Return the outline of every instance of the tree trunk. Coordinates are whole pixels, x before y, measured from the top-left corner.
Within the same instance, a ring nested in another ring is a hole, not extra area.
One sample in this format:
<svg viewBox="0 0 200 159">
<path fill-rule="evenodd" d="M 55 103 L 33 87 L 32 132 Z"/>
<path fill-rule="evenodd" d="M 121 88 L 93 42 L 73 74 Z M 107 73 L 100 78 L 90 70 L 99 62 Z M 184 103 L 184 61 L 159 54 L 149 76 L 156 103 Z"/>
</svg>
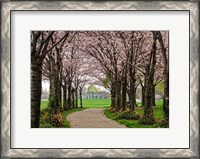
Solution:
<svg viewBox="0 0 200 159">
<path fill-rule="evenodd" d="M 61 88 L 60 80 L 58 77 L 57 90 L 58 94 L 57 92 L 58 103 L 58 107 L 60 111 L 62 107 L 62 100 L 61 95 L 62 97 Z"/>
<path fill-rule="evenodd" d="M 136 95 L 135 82 L 136 82 L 135 75 L 135 70 L 133 73 L 131 69 L 130 76 L 130 110 L 133 111 L 135 110 L 136 99 Z"/>
<path fill-rule="evenodd" d="M 163 102 L 164 108 L 163 106 L 164 116 L 167 121 L 169 120 L 169 72 L 167 71 L 165 72 L 164 73 L 164 99 L 163 100 L 164 104 Z"/>
<path fill-rule="evenodd" d="M 142 106 L 146 105 L 145 104 L 145 89 L 146 85 L 145 88 L 143 85 L 142 88 L 142 101 L 141 99 L 142 103 Z"/>
<path fill-rule="evenodd" d="M 67 97 L 67 93 L 65 92 L 67 92 L 66 88 L 67 90 L 66 86 L 67 88 L 66 84 L 66 80 L 64 80 L 63 91 L 63 109 L 66 110 L 67 110 L 67 102 L 66 101 Z"/>
<path fill-rule="evenodd" d="M 39 127 L 40 115 L 40 105 L 41 99 L 42 79 L 42 65 L 35 63 L 31 62 L 31 128 L 37 128 Z"/>
<path fill-rule="evenodd" d="M 127 73 L 126 68 L 123 69 L 125 69 L 123 74 L 124 74 L 122 78 L 122 90 L 121 99 L 121 103 L 122 111 L 125 111 L 127 107 L 126 97 L 127 87 Z"/>
<path fill-rule="evenodd" d="M 153 85 L 152 88 L 152 93 L 151 102 L 151 106 L 156 106 L 155 99 L 155 85 Z"/>
<path fill-rule="evenodd" d="M 53 86 L 54 82 L 53 81 L 54 67 L 54 62 L 52 57 L 49 53 L 49 59 L 50 57 L 49 62 L 50 66 L 49 75 L 49 79 L 50 85 L 49 90 L 49 94 L 48 103 L 49 101 L 48 105 L 50 109 L 51 112 L 53 112 L 53 107 L 51 102 L 53 97 L 54 91 L 53 93 L 54 89 L 53 91 Z"/>
<path fill-rule="evenodd" d="M 76 88 L 75 91 L 75 108 L 78 108 L 78 88 Z"/>
<path fill-rule="evenodd" d="M 59 94 L 58 92 L 59 103 L 59 107 L 61 111 L 63 111 L 62 104 L 63 104 L 62 99 L 62 80 L 60 75 L 58 85 Z"/>
<path fill-rule="evenodd" d="M 68 109 L 71 109 L 71 83 L 69 83 L 68 86 L 68 96 L 67 105 Z"/>
<path fill-rule="evenodd" d="M 169 67 L 167 55 L 165 46 L 164 45 L 162 38 L 162 33 L 161 35 L 160 31 L 157 32 L 158 36 L 158 40 L 160 44 L 162 54 L 163 58 L 164 68 L 163 77 L 164 75 L 164 89 L 163 104 L 164 117 L 168 122 L 169 120 Z"/>
<path fill-rule="evenodd" d="M 50 90 L 49 101 L 49 105 L 51 112 L 51 114 L 52 116 L 58 112 L 59 105 L 58 92 L 58 68 L 59 70 L 57 63 L 58 62 L 54 60 L 56 59 L 51 58 L 50 61 L 51 65 L 50 74 Z"/>
<path fill-rule="evenodd" d="M 130 110 L 130 89 L 128 90 L 127 88 L 127 94 L 128 100 L 127 98 L 128 104 L 127 102 L 127 106 Z"/>
<path fill-rule="evenodd" d="M 72 107 L 74 110 L 75 106 L 75 90 L 72 88 L 71 92 L 72 96 Z"/>
<path fill-rule="evenodd" d="M 152 96 L 154 84 L 154 77 L 156 61 L 156 44 L 157 34 L 154 30 L 153 33 L 153 43 L 148 66 L 146 68 L 146 76 L 145 78 L 146 82 L 145 95 L 145 99 L 144 116 L 144 123 L 142 124 L 149 124 L 147 125 L 154 124 L 155 122 L 152 106 L 151 104 L 152 100 Z"/>
<path fill-rule="evenodd" d="M 111 86 L 111 108 L 115 110 L 116 110 L 116 93 L 115 88 L 116 90 L 114 83 L 112 83 Z"/>
<path fill-rule="evenodd" d="M 122 85 L 122 92 L 121 97 L 122 95 L 121 99 L 121 103 L 122 111 L 125 111 L 127 107 L 126 94 L 126 85 L 124 82 Z"/>
<path fill-rule="evenodd" d="M 57 94 L 55 94 L 56 97 L 58 101 L 58 106 L 57 106 L 59 110 L 61 110 L 62 102 L 62 96 L 61 87 L 62 83 L 61 78 L 62 75 L 60 74 L 62 74 L 61 69 L 61 62 L 60 51 L 56 46 L 56 68 L 55 72 L 56 76 L 56 82 L 57 80 L 56 84 L 57 88 L 56 87 Z"/>
<path fill-rule="evenodd" d="M 83 108 L 82 97 L 82 90 L 81 88 L 79 92 L 80 94 L 80 107 Z"/>
<path fill-rule="evenodd" d="M 121 104 L 120 106 L 121 102 L 121 81 L 117 81 L 116 90 L 116 109 L 118 112 L 121 108 Z"/>
<path fill-rule="evenodd" d="M 55 69 L 53 73 L 53 79 L 52 77 L 53 81 L 53 93 L 52 104 L 53 110 L 52 115 L 55 114 L 57 114 L 59 110 L 59 103 L 60 105 L 59 101 L 59 98 L 58 93 L 59 95 L 59 91 L 58 87 L 59 89 L 58 84 L 59 80 L 58 71 L 58 67 L 56 63 L 55 65 Z"/>
<path fill-rule="evenodd" d="M 149 79 L 146 83 L 145 95 L 145 99 L 144 112 L 144 118 L 145 120 L 143 124 L 152 124 L 154 123 L 154 119 L 153 110 L 151 106 L 152 89 L 151 86 L 153 82 L 152 81 L 150 77 L 146 78 Z"/>
</svg>

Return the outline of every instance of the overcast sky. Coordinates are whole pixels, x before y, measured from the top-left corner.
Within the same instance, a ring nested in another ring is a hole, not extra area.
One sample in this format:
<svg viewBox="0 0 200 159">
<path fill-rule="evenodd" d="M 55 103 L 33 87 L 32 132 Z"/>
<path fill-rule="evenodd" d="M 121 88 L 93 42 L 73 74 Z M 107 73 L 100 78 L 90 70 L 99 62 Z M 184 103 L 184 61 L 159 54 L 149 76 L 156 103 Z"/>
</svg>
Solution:
<svg viewBox="0 0 200 159">
<path fill-rule="evenodd" d="M 45 90 L 49 91 L 49 81 L 42 81 L 42 89 L 47 89 Z M 109 91 L 102 86 L 96 85 L 94 86 L 97 87 L 99 91 L 104 91 L 108 92 Z M 88 87 L 88 85 L 84 86 L 87 87 Z"/>
</svg>

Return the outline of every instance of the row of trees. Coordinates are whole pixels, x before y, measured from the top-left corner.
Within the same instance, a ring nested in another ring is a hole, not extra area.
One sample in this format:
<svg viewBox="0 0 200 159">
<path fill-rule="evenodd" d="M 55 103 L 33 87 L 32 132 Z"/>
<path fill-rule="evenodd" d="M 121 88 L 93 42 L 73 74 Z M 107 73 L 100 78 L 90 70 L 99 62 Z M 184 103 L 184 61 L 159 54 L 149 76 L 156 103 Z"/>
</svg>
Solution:
<svg viewBox="0 0 200 159">
<path fill-rule="evenodd" d="M 86 76 L 87 72 L 84 62 L 86 62 L 81 54 L 77 54 L 78 50 L 78 42 L 76 32 L 62 31 L 54 32 L 56 31 L 32 31 L 31 34 L 31 127 L 39 127 L 40 108 L 41 96 L 41 87 L 42 80 L 48 80 L 50 84 L 49 92 L 49 106 L 51 113 L 51 119 L 53 124 L 57 125 L 61 124 L 59 119 L 61 117 L 60 112 L 64 110 L 67 110 L 78 107 L 78 89 L 80 93 L 80 98 L 82 95 L 82 90 L 87 80 L 88 80 Z M 82 98 L 80 104 L 82 107 Z"/>
<path fill-rule="evenodd" d="M 49 107 L 51 108 L 51 120 L 56 121 L 55 116 L 58 116 L 63 109 L 67 110 L 78 107 L 78 92 L 81 99 L 83 86 L 88 82 L 99 84 L 110 90 L 111 94 L 111 107 L 113 111 L 122 111 L 129 109 L 134 113 L 136 102 L 136 90 L 139 85 L 142 89 L 142 104 L 144 107 L 144 123 L 149 124 L 154 122 L 154 117 L 152 107 L 155 103 L 155 87 L 160 81 L 164 82 L 164 100 L 163 109 L 167 122 L 169 117 L 169 90 L 168 41 L 168 32 L 152 31 L 85 31 L 81 32 L 67 31 L 33 31 L 31 34 L 31 127 L 39 127 L 40 106 L 41 96 L 41 86 L 42 78 L 50 81 Z M 127 96 L 129 100 L 129 104 L 127 104 Z M 82 99 L 79 100 L 82 107 Z"/>
<path fill-rule="evenodd" d="M 111 106 L 113 111 L 123 111 L 127 109 L 127 107 L 134 113 L 136 104 L 136 91 L 138 86 L 140 85 L 142 89 L 142 104 L 144 107 L 144 113 L 143 124 L 151 124 L 155 123 L 152 106 L 155 106 L 155 88 L 158 83 L 162 81 L 164 82 L 164 94 L 163 101 L 164 99 L 163 109 L 166 121 L 168 122 L 169 114 L 169 82 L 168 49 L 168 32 L 152 31 L 128 31 L 124 32 L 120 31 L 102 31 L 100 32 L 89 32 L 87 33 L 90 38 L 88 44 L 85 49 L 89 55 L 94 58 L 95 62 L 99 64 L 99 66 L 102 70 L 104 77 L 103 75 L 102 81 L 106 87 L 110 89 L 111 95 Z M 127 102 L 127 95 L 129 100 L 129 108 Z"/>
</svg>

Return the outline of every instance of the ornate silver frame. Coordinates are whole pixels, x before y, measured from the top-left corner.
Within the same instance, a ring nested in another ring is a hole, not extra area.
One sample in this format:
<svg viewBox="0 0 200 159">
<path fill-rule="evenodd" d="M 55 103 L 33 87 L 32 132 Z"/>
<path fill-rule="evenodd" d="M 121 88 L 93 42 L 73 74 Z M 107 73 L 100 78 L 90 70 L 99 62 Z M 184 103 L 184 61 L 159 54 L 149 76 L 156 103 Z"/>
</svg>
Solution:
<svg viewBox="0 0 200 159">
<path fill-rule="evenodd" d="M 199 158 L 199 87 L 199 13 L 199 2 L 195 1 L 191 2 L 187 1 L 168 2 L 160 1 L 155 2 L 121 1 L 104 1 L 100 2 L 90 1 L 61 1 L 54 2 L 34 1 L 9 1 L 3 0 L 1 3 L 1 50 L 2 54 L 1 55 L 1 98 L 2 96 L 1 105 L 1 157 L 10 158 L 26 158 L 30 157 L 34 158 L 49 157 L 53 157 L 57 158 L 62 157 L 74 157 L 78 158 L 85 157 L 126 157 L 143 158 L 147 157 L 156 158 L 164 157 L 193 158 Z M 10 127 L 11 129 L 10 120 L 10 86 L 11 88 L 10 78 L 10 26 L 11 10 L 186 10 L 190 11 L 190 148 L 188 149 L 55 149 L 12 149 L 10 146 Z"/>
</svg>

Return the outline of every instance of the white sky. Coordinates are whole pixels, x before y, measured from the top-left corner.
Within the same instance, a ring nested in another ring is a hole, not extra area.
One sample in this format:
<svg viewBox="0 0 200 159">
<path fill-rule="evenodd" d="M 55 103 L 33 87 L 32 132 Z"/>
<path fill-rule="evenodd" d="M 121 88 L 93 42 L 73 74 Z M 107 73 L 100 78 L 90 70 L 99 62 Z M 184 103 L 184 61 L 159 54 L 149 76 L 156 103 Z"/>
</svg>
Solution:
<svg viewBox="0 0 200 159">
<path fill-rule="evenodd" d="M 47 89 L 45 90 L 49 91 L 49 81 L 42 81 L 42 89 Z M 102 86 L 96 85 L 93 86 L 97 87 L 99 91 L 104 91 L 108 92 L 109 91 Z M 90 86 L 86 84 L 86 86 L 84 87 L 86 87 Z"/>
</svg>

